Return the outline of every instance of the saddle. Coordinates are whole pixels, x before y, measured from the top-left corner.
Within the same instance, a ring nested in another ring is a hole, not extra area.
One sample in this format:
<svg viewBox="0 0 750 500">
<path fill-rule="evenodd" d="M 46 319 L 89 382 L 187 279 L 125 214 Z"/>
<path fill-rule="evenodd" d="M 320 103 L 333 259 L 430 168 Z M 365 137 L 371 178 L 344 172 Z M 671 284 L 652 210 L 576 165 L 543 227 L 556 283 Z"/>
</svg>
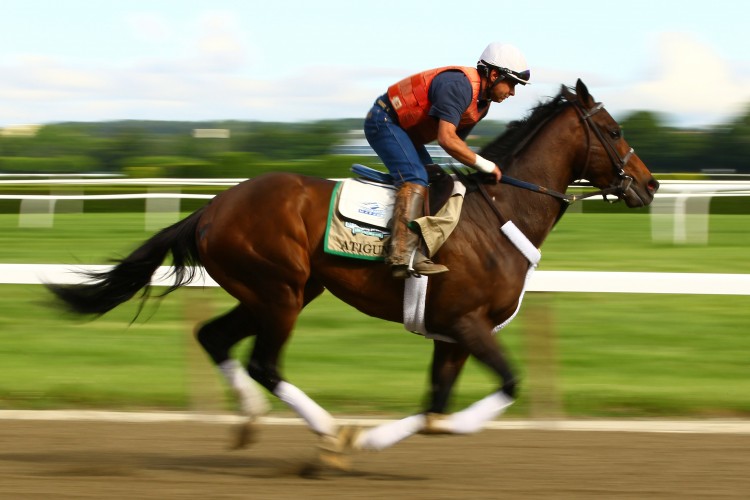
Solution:
<svg viewBox="0 0 750 500">
<path fill-rule="evenodd" d="M 351 170 L 359 177 L 339 181 L 334 189 L 329 212 L 324 240 L 324 252 L 331 254 L 366 260 L 383 260 L 386 254 L 390 232 L 390 222 L 396 190 L 392 177 L 388 174 L 356 163 Z M 457 223 L 465 189 L 462 183 L 456 183 L 453 177 L 436 165 L 427 167 L 430 186 L 425 202 L 425 216 L 414 221 L 415 229 L 419 229 L 428 252 L 431 257 L 447 238 Z"/>
<path fill-rule="evenodd" d="M 424 213 L 426 216 L 434 214 L 449 200 L 454 188 L 454 179 L 438 165 L 434 164 L 430 164 L 425 166 L 428 176 L 429 187 L 425 202 L 425 208 Z M 377 183 L 391 186 L 395 184 L 393 177 L 389 174 L 360 164 L 355 164 L 350 168 L 353 173 L 369 181 Z"/>
</svg>

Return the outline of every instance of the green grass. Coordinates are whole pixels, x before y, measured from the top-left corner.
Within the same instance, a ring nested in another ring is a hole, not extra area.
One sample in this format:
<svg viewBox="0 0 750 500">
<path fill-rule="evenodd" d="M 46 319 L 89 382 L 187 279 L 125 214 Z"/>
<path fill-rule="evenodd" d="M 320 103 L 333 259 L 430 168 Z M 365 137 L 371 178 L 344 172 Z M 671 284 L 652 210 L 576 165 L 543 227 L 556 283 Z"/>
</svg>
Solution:
<svg viewBox="0 0 750 500">
<path fill-rule="evenodd" d="M 185 407 L 187 401 L 184 392 L 184 344 L 180 339 L 183 323 L 173 304 L 163 302 L 160 320 L 128 327 L 134 308 L 129 305 L 118 311 L 96 321 L 87 323 L 60 316 L 59 312 L 44 304 L 49 298 L 41 286 L 3 285 L 0 289 L 2 300 L 0 307 L 0 359 L 3 367 L 0 379 L 0 405 L 8 407 L 52 408 L 61 406 L 90 407 L 127 407 L 132 405 L 171 408 Z"/>
<path fill-rule="evenodd" d="M 637 416 L 688 415 L 698 416 L 717 415 L 729 416 L 750 415 L 750 364 L 747 360 L 750 342 L 746 334 L 750 297 L 600 294 L 572 294 L 555 301 L 556 324 L 561 362 L 561 382 L 568 411 L 575 414 L 592 414 Z"/>
<path fill-rule="evenodd" d="M 747 257 L 750 246 L 750 215 L 711 215 L 709 219 L 709 234 L 708 245 L 677 245 L 652 242 L 650 216 L 645 212 L 639 211 L 631 213 L 595 214 L 568 214 L 563 218 L 542 247 L 542 258 L 540 269 L 556 270 L 653 272 L 742 273 L 750 273 L 750 261 Z"/>
<path fill-rule="evenodd" d="M 750 416 L 750 337 L 747 332 L 750 296 L 614 294 L 529 294 L 518 320 L 500 334 L 524 380 L 521 397 L 510 416 L 529 416 L 538 383 L 555 386 L 567 416 L 675 416 L 679 417 Z M 81 323 L 41 304 L 47 298 L 42 286 L 0 285 L 0 408 L 36 408 L 199 409 L 206 391 L 225 395 L 211 366 L 192 339 L 193 324 L 229 308 L 234 302 L 220 290 L 182 289 L 158 303 L 151 303 L 138 321 L 129 327 L 137 304 L 128 304 L 93 322 Z M 425 393 L 432 343 L 402 330 L 402 326 L 366 317 L 326 294 L 305 310 L 286 352 L 284 369 L 290 380 L 328 408 L 340 414 L 407 414 L 419 409 Z M 709 244 L 677 246 L 651 243 L 649 219 L 645 212 L 566 215 L 543 248 L 542 270 L 575 270 L 750 273 L 750 215 L 711 215 Z M 144 229 L 144 214 L 56 214 L 53 229 L 18 229 L 18 215 L 0 213 L 0 263 L 105 263 L 108 257 L 123 255 L 152 233 Z M 464 406 L 494 390 L 497 382 L 480 366 L 470 362 L 458 385 L 454 407 Z M 533 342 L 546 330 L 551 333 L 544 357 Z M 243 357 L 249 346 L 242 343 L 235 352 Z"/>
<path fill-rule="evenodd" d="M 572 213 L 565 216 L 547 239 L 542 248 L 541 270 L 635 271 L 666 272 L 750 273 L 750 260 L 746 257 L 750 244 L 750 215 L 711 215 L 709 223 L 709 245 L 675 245 L 652 242 L 649 215 L 641 210 L 630 213 L 588 214 Z M 110 258 L 125 255 L 155 231 L 145 229 L 145 216 L 141 213 L 81 213 L 77 214 L 55 214 L 53 228 L 18 228 L 18 214 L 0 214 L 0 263 L 46 263 L 101 264 Z"/>
</svg>

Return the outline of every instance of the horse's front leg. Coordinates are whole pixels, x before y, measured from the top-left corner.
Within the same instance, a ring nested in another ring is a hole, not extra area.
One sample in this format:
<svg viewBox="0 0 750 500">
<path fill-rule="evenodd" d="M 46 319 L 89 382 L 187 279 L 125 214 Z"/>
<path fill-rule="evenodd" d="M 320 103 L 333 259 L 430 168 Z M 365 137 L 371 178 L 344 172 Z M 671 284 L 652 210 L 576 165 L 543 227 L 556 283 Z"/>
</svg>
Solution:
<svg viewBox="0 0 750 500">
<path fill-rule="evenodd" d="M 383 450 L 417 433 L 438 434 L 469 434 L 481 430 L 485 423 L 499 416 L 512 403 L 516 384 L 514 375 L 504 354 L 491 334 L 491 328 L 488 321 L 476 321 L 469 317 L 457 322 L 455 337 L 460 341 L 456 344 L 436 342 L 432 368 L 431 402 L 427 414 L 419 414 L 361 431 L 351 439 L 351 446 L 356 449 L 371 450 Z M 495 371 L 502 380 L 501 389 L 459 412 L 443 416 L 453 386 L 468 356 L 472 355 Z"/>
<path fill-rule="evenodd" d="M 491 334 L 489 325 L 482 321 L 471 321 L 471 318 L 465 318 L 457 324 L 457 337 L 465 351 L 493 370 L 501 378 L 501 386 L 499 390 L 480 400 L 463 410 L 444 417 L 432 415 L 426 420 L 424 432 L 431 433 L 467 434 L 477 432 L 483 428 L 484 424 L 500 415 L 513 403 L 516 391 L 517 382 L 507 357 L 496 340 Z"/>
<path fill-rule="evenodd" d="M 358 449 L 375 450 L 381 450 L 389 447 L 419 432 L 431 433 L 429 423 L 435 419 L 435 415 L 443 414 L 448 404 L 452 389 L 468 357 L 468 352 L 458 344 L 439 341 L 435 341 L 431 372 L 431 380 L 430 401 L 426 414 L 419 414 L 362 431 L 353 437 L 353 447 Z"/>
<path fill-rule="evenodd" d="M 453 387 L 469 355 L 468 351 L 457 343 L 452 343 L 435 340 L 431 370 L 431 384 L 430 403 L 427 409 L 428 414 L 443 414 L 448 406 Z"/>
</svg>

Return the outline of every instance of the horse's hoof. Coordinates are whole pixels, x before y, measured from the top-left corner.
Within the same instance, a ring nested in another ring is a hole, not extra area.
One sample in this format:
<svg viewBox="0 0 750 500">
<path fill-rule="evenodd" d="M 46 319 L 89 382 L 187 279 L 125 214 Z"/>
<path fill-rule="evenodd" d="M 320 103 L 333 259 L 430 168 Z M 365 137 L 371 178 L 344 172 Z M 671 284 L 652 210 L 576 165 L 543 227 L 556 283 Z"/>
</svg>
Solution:
<svg viewBox="0 0 750 500">
<path fill-rule="evenodd" d="M 236 429 L 234 440 L 229 449 L 236 450 L 247 448 L 258 441 L 259 431 L 259 427 L 256 422 L 252 420 L 249 420 L 239 425 Z"/>
<path fill-rule="evenodd" d="M 322 450 L 319 453 L 319 459 L 322 465 L 338 471 L 349 472 L 352 468 L 352 463 L 351 458 L 340 453 L 330 452 Z"/>
<path fill-rule="evenodd" d="M 355 426 L 351 426 L 347 425 L 341 427 L 338 433 L 338 439 L 342 448 L 346 451 L 350 452 L 356 450 L 355 443 L 356 439 L 358 438 L 362 431 L 361 427 Z"/>
<path fill-rule="evenodd" d="M 354 450 L 353 444 L 360 431 L 359 428 L 348 426 L 342 426 L 339 430 L 336 436 L 322 436 L 320 444 L 318 446 L 320 463 L 337 470 L 346 471 L 351 470 L 351 458 L 347 455 Z"/>
<path fill-rule="evenodd" d="M 454 434 L 454 433 L 448 424 L 448 416 L 444 414 L 430 413 L 425 414 L 425 425 L 419 432 L 420 434 L 429 435 L 441 435 Z"/>
</svg>

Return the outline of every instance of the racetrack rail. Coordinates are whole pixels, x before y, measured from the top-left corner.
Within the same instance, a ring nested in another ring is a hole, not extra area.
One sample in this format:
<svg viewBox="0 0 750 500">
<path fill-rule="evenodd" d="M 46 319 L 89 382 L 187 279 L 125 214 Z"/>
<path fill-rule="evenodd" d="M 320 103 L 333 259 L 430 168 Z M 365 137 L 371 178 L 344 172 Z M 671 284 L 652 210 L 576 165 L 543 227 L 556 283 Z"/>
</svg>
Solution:
<svg viewBox="0 0 750 500">
<path fill-rule="evenodd" d="M 539 420 L 504 419 L 490 422 L 485 425 L 485 429 L 500 430 L 537 430 L 603 432 L 672 433 L 705 434 L 750 434 L 750 420 L 720 420 L 716 419 L 696 420 L 629 419 Z M 87 410 L 0 410 L 0 420 L 51 421 L 100 421 L 134 423 L 189 422 L 226 424 L 241 423 L 245 421 L 242 416 L 231 414 L 213 414 L 182 412 L 130 412 Z M 344 417 L 336 419 L 341 423 L 366 427 L 378 425 L 394 420 L 357 417 Z M 301 418 L 265 416 L 258 420 L 261 425 L 305 425 Z"/>
</svg>

